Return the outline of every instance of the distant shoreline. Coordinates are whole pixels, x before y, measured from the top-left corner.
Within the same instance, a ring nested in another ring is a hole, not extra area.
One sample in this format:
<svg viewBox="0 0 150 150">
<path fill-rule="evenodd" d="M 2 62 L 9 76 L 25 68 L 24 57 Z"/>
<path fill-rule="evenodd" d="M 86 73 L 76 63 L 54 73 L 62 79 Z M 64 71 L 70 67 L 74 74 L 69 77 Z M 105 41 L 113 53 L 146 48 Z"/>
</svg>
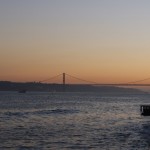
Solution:
<svg viewBox="0 0 150 150">
<path fill-rule="evenodd" d="M 141 92 L 143 91 L 133 88 L 120 87 L 114 86 L 97 86 L 86 84 L 66 84 L 65 86 L 62 84 L 55 84 L 57 83 L 50 84 L 46 83 L 32 82 L 24 82 L 26 83 L 20 82 L 2 81 L 0 81 L 0 91 L 21 91 L 25 90 L 29 92 L 30 91 L 48 92 L 116 92 L 134 93 Z"/>
</svg>

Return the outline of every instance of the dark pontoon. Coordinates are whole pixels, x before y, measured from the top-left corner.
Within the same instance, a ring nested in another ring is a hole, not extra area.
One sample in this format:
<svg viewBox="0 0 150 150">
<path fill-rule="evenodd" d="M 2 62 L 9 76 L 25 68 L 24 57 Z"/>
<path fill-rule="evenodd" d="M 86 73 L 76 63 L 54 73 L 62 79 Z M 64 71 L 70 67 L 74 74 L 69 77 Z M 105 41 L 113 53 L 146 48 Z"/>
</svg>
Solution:
<svg viewBox="0 0 150 150">
<path fill-rule="evenodd" d="M 146 116 L 150 116 L 150 105 L 142 105 L 140 106 L 141 114 L 141 115 Z"/>
</svg>

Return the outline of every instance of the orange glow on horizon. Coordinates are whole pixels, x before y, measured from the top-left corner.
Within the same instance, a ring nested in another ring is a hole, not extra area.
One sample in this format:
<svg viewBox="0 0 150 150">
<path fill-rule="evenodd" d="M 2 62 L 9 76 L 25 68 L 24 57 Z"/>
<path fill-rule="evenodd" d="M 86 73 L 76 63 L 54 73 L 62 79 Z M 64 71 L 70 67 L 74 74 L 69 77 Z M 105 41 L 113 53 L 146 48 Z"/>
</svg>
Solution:
<svg viewBox="0 0 150 150">
<path fill-rule="evenodd" d="M 105 1 L 92 1 L 88 3 L 84 0 L 82 2 L 74 1 L 70 3 L 69 1 L 59 1 L 59 6 L 57 1 L 42 1 L 30 2 L 26 1 L 18 2 L 16 0 L 15 6 L 13 1 L 0 1 L 0 16 L 1 20 L 0 33 L 0 81 L 14 81 L 23 82 L 40 81 L 64 72 L 82 79 L 100 83 L 124 83 L 144 79 L 150 77 L 150 71 L 149 67 L 150 61 L 150 46 L 149 42 L 150 36 L 150 23 L 149 18 L 150 10 L 148 1 L 144 3 L 140 1 L 136 2 L 136 5 L 127 0 L 122 2 L 116 1 L 109 1 L 109 3 Z M 76 83 L 80 81 L 67 79 L 67 83 Z M 61 82 L 61 79 L 57 79 L 55 82 Z"/>
</svg>

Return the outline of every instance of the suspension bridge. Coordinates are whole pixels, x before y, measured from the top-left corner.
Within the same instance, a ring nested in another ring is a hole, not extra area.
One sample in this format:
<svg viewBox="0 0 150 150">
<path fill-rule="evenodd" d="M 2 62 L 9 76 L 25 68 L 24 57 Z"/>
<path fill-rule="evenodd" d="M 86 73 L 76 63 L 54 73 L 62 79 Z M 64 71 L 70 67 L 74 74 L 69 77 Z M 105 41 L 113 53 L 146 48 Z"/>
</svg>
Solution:
<svg viewBox="0 0 150 150">
<path fill-rule="evenodd" d="M 100 86 L 150 86 L 150 84 L 148 83 L 144 83 L 144 84 L 141 82 L 150 81 L 150 78 L 141 79 L 141 80 L 132 81 L 125 83 L 105 83 L 107 84 L 103 83 L 99 83 L 87 80 L 82 79 L 78 77 L 65 73 L 60 73 L 62 74 L 59 74 L 55 76 L 51 77 L 47 79 L 45 79 L 41 81 L 38 82 L 42 83 L 46 83 L 55 79 L 59 77 L 61 77 L 61 81 L 60 85 L 61 83 L 64 87 L 66 84 L 71 84 L 66 82 L 67 81 L 67 77 L 80 81 L 81 84 L 95 85 Z"/>
</svg>

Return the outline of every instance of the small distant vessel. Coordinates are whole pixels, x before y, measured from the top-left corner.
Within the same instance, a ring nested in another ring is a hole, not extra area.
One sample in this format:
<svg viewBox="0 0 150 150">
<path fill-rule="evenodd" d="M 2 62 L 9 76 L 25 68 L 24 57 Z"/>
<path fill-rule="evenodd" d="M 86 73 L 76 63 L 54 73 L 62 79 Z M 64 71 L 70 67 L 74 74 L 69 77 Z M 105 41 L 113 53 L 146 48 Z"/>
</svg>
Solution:
<svg viewBox="0 0 150 150">
<path fill-rule="evenodd" d="M 141 114 L 141 115 L 146 116 L 150 116 L 150 105 L 142 105 L 140 106 Z"/>
<path fill-rule="evenodd" d="M 26 93 L 27 90 L 23 89 L 25 90 L 21 90 L 17 92 L 21 93 Z"/>
</svg>

